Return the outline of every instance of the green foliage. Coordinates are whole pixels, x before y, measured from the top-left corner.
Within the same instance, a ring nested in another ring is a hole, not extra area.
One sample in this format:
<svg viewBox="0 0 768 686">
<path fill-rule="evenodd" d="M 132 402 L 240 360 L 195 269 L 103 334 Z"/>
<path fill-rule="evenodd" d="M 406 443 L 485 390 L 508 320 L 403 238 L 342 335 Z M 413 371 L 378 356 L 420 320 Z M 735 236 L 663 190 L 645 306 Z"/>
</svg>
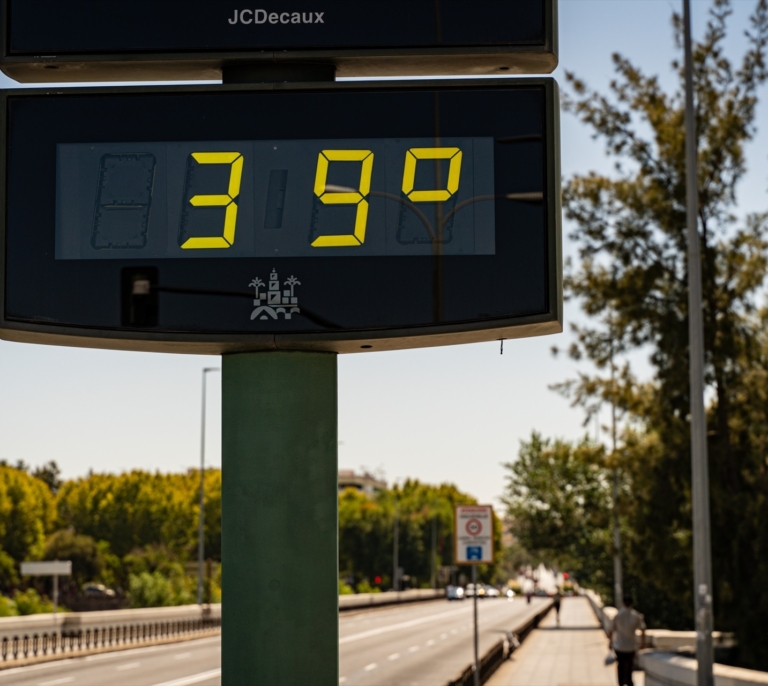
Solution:
<svg viewBox="0 0 768 686">
<path fill-rule="evenodd" d="M 8 590 L 8 589 L 17 585 L 19 581 L 16 565 L 12 557 L 0 548 L 0 589 Z"/>
<path fill-rule="evenodd" d="M 382 589 L 377 586 L 372 586 L 366 578 L 357 584 L 356 589 L 356 593 L 380 593 Z"/>
<path fill-rule="evenodd" d="M 32 475 L 45 483 L 55 496 L 63 483 L 60 477 L 61 470 L 60 469 L 55 461 L 49 461 L 48 463 L 32 471 Z"/>
<path fill-rule="evenodd" d="M 46 534 L 53 528 L 55 517 L 55 509 L 54 498 L 47 486 L 41 481 L 19 469 L 0 464 L 0 547 L 15 560 L 19 561 L 37 557 L 42 553 Z"/>
<path fill-rule="evenodd" d="M 382 492 L 371 498 L 353 489 L 348 489 L 339 495 L 339 524 L 340 572 L 346 578 L 354 579 L 355 586 L 369 583 L 379 575 L 382 579 L 381 587 L 392 587 L 392 580 L 395 516 L 398 520 L 399 562 L 412 587 L 428 587 L 431 581 L 432 563 L 431 559 L 433 520 L 436 537 L 436 568 L 453 564 L 453 538 L 454 504 L 476 504 L 476 500 L 450 484 L 433 486 L 409 479 L 404 484 Z M 479 571 L 482 579 L 490 581 L 496 568 L 484 565 Z M 497 551 L 501 546 L 501 527 L 498 521 L 495 530 Z"/>
<path fill-rule="evenodd" d="M 75 534 L 73 530 L 65 529 L 56 532 L 50 536 L 46 542 L 43 559 L 48 560 L 72 560 L 72 577 L 79 589 L 90 581 L 103 581 L 102 575 L 105 569 L 105 562 L 102 552 L 106 546 L 100 547 L 92 537 Z M 108 543 L 105 548 L 108 550 Z"/>
<path fill-rule="evenodd" d="M 664 623 L 669 628 L 693 628 L 691 539 L 689 390 L 684 100 L 682 65 L 673 63 L 681 84 L 672 94 L 663 91 L 659 81 L 620 56 L 614 55 L 615 78 L 607 95 L 594 91 L 572 74 L 566 75 L 573 89 L 565 107 L 590 127 L 617 164 L 614 175 L 575 175 L 564 187 L 564 212 L 576 226 L 572 236 L 579 248 L 578 260 L 566 276 L 566 287 L 591 319 L 587 325 L 574 327 L 577 339 L 570 352 L 574 358 L 590 360 L 599 370 L 559 386 L 590 414 L 607 401 L 614 402 L 626 418 L 619 449 L 608 460 L 620 469 L 630 490 L 620 500 L 625 536 L 626 588 L 632 590 L 651 624 Z M 765 52 L 768 41 L 768 2 L 757 0 L 742 62 L 735 67 L 723 52 L 731 4 L 726 0 L 714 0 L 703 39 L 694 46 L 700 237 L 708 410 L 715 614 L 716 628 L 737 631 L 743 666 L 768 669 L 763 633 L 768 601 L 762 587 L 768 571 L 768 465 L 766 454 L 768 434 L 766 315 L 758 311 L 768 266 L 765 214 L 736 218 L 738 184 L 746 171 L 746 145 L 754 138 L 758 89 L 767 79 Z M 648 383 L 639 383 L 627 364 L 616 370 L 614 356 L 638 350 L 648 350 L 655 377 Z M 676 39 L 681 44 L 681 19 L 674 16 Z"/>
<path fill-rule="evenodd" d="M 354 589 L 348 584 L 340 579 L 339 582 L 339 595 L 350 595 L 355 593 Z"/>
<path fill-rule="evenodd" d="M 137 470 L 121 475 L 97 474 L 65 483 L 58 496 L 58 509 L 61 526 L 72 526 L 78 533 L 109 542 L 113 552 L 121 558 L 136 549 L 151 546 L 164 546 L 176 556 L 184 557 L 196 548 L 199 513 L 199 472 L 191 471 L 185 474 L 169 474 L 151 473 Z M 206 557 L 221 560 L 221 470 L 206 470 L 205 490 L 206 526 L 205 533 Z"/>
<path fill-rule="evenodd" d="M 536 556 L 569 571 L 604 593 L 612 585 L 612 567 L 609 530 L 611 501 L 609 475 L 606 470 L 604 449 L 585 440 L 578 444 L 544 439 L 534 432 L 529 442 L 522 441 L 517 461 L 505 464 L 506 486 L 503 499 L 514 532 L 523 548 Z"/>
<path fill-rule="evenodd" d="M 158 571 L 150 572 L 145 571 L 138 574 L 130 574 L 129 579 L 129 596 L 132 608 L 139 608 L 173 606 L 191 604 L 195 602 L 191 580 L 181 575 L 167 576 Z"/>
<path fill-rule="evenodd" d="M 0 595 L 0 617 L 9 617 L 18 616 L 19 612 L 15 603 L 12 599 L 2 595 Z"/>
<path fill-rule="evenodd" d="M 22 616 L 45 613 L 51 613 L 53 610 L 53 604 L 46 598 L 41 597 L 35 589 L 30 588 L 25 591 L 16 591 L 13 597 L 13 601 L 16 607 L 18 615 Z"/>
</svg>

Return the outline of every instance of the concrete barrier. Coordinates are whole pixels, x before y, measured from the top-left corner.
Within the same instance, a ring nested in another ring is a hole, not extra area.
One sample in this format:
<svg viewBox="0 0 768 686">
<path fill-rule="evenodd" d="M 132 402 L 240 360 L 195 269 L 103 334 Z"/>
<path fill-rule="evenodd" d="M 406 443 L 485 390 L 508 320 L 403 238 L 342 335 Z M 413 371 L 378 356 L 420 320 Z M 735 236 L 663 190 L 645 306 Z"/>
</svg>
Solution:
<svg viewBox="0 0 768 686">
<path fill-rule="evenodd" d="M 661 629 L 651 629 L 646 631 L 646 647 L 661 651 L 673 652 L 680 651 L 695 651 L 696 631 L 673 631 Z M 582 592 L 588 599 L 598 620 L 601 624 L 607 636 L 609 632 L 611 623 L 618 610 L 611 606 L 604 606 L 599 595 L 590 590 Z M 732 633 L 714 631 L 713 636 L 713 644 L 715 648 L 731 648 L 735 646 L 735 640 Z M 638 632 L 638 648 L 640 645 L 640 632 Z"/>
<path fill-rule="evenodd" d="M 379 593 L 340 595 L 339 600 L 339 610 L 344 611 L 396 604 L 418 602 L 445 598 L 445 589 L 414 589 L 397 592 L 392 591 Z"/>
<path fill-rule="evenodd" d="M 640 655 L 639 664 L 645 672 L 645 686 L 697 686 L 697 675 L 696 671 L 697 663 L 695 659 L 675 654 L 651 651 L 645 651 Z M 768 685 L 768 673 L 715 664 L 714 668 L 715 680 L 715 686 L 745 686 Z"/>
</svg>

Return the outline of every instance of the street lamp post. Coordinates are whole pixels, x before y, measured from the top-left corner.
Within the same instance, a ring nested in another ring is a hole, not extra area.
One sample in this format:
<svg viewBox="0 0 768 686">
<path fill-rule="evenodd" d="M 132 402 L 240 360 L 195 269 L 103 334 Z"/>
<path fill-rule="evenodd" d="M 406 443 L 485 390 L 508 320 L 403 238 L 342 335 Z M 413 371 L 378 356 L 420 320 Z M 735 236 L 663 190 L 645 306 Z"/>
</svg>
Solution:
<svg viewBox="0 0 768 686">
<path fill-rule="evenodd" d="M 207 373 L 212 372 L 221 371 L 219 367 L 207 367 L 202 370 L 202 402 L 201 425 L 201 452 L 200 475 L 200 505 L 199 522 L 198 545 L 198 568 L 197 601 L 198 605 L 203 605 L 203 576 L 204 554 L 204 527 L 205 521 L 204 502 L 205 450 L 206 406 L 206 387 Z"/>
<path fill-rule="evenodd" d="M 698 226 L 697 149 L 694 95 L 690 0 L 683 0 L 684 17 L 686 161 L 688 272 L 689 348 L 692 485 L 694 581 L 697 670 L 697 686 L 713 686 L 713 632 L 711 551 L 710 530 L 708 462 L 704 400 L 704 357 L 701 264 Z"/>
</svg>

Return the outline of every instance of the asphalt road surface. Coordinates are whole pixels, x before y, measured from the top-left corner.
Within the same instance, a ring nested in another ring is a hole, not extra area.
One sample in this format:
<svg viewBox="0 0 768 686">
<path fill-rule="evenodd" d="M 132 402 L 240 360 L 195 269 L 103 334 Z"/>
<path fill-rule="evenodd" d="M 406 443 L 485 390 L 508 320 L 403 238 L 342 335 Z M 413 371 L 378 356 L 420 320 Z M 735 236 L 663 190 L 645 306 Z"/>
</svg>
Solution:
<svg viewBox="0 0 768 686">
<path fill-rule="evenodd" d="M 473 660 L 472 631 L 472 602 L 466 600 L 457 602 L 437 601 L 348 613 L 340 615 L 340 684 L 360 686 L 442 686 Z M 104 654 L 0 671 L 0 686 L 215 686 L 221 683 L 220 661 L 221 657 L 220 636 L 191 641 Z M 511 601 L 504 599 L 487 599 L 479 602 L 481 655 L 508 632 L 542 608 L 545 600 L 536 598 L 529 606 L 522 598 Z"/>
</svg>

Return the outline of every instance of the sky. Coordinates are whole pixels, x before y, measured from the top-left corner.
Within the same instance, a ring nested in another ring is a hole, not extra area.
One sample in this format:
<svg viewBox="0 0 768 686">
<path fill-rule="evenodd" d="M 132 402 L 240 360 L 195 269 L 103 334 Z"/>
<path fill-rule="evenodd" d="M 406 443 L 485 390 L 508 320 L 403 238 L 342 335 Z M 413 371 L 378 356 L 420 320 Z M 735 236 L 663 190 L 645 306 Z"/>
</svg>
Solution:
<svg viewBox="0 0 768 686">
<path fill-rule="evenodd" d="M 497 343 L 339 356 L 339 467 L 380 471 L 390 483 L 412 478 L 432 483 L 450 482 L 484 502 L 497 504 L 504 487 L 504 462 L 514 460 L 521 442 L 537 430 L 546 436 L 577 439 L 596 427 L 583 427 L 583 414 L 548 387 L 573 376 L 580 368 L 562 355 L 554 359 L 550 347 L 568 347 L 568 323 L 581 317 L 575 302 L 565 307 L 565 334 L 505 342 L 503 356 Z M 180 471 L 199 465 L 201 369 L 221 364 L 218 357 L 119 352 L 19 344 L 0 341 L 0 458 L 37 465 L 55 459 L 68 479 L 90 472 L 120 472 L 132 469 Z M 663 85 L 675 84 L 668 65 L 675 56 L 670 19 L 680 0 L 560 0 L 560 65 L 554 76 L 565 90 L 564 71 L 571 71 L 603 90 L 612 78 L 611 53 L 621 52 L 648 73 L 659 74 Z M 592 170 L 608 173 L 612 166 L 588 130 L 569 115 L 562 116 L 562 170 L 565 178 Z M 741 212 L 763 209 L 768 178 L 768 133 L 761 128 L 747 155 L 750 171 L 740 190 Z M 221 466 L 220 374 L 209 374 L 206 461 L 209 466 Z M 728 45 L 732 55 L 739 55 L 746 44 L 742 36 L 754 0 L 735 0 Z M 701 35 L 709 0 L 693 0 L 694 34 Z M 564 225 L 564 254 L 576 254 L 568 235 L 573 227 Z M 642 356 L 634 360 L 641 372 L 648 367 Z M 0 88 L 17 85 L 0 75 Z M 765 115 L 761 105 L 758 126 Z"/>
</svg>

